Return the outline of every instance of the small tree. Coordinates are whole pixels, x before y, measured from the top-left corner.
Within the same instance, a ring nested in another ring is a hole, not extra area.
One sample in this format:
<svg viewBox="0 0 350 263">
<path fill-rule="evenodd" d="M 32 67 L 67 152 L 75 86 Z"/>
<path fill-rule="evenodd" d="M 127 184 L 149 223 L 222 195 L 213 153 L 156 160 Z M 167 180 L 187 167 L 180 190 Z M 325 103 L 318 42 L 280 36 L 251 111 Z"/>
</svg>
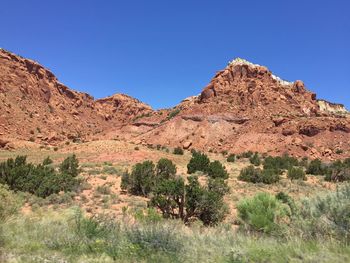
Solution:
<svg viewBox="0 0 350 263">
<path fill-rule="evenodd" d="M 309 164 L 306 171 L 307 174 L 318 175 L 325 175 L 327 172 L 327 167 L 324 165 L 323 165 L 321 160 L 319 159 L 313 159 Z"/>
<path fill-rule="evenodd" d="M 261 181 L 261 169 L 257 168 L 256 168 L 252 165 L 249 166 L 241 170 L 240 174 L 237 179 L 247 182 L 257 183 Z"/>
<path fill-rule="evenodd" d="M 293 167 L 288 170 L 288 172 L 287 177 L 291 179 L 292 180 L 307 180 L 307 178 L 303 169 L 299 167 Z"/>
<path fill-rule="evenodd" d="M 121 190 L 126 191 L 129 189 L 130 181 L 130 175 L 128 171 L 127 170 L 125 171 L 124 172 L 121 177 L 121 186 L 120 184 Z"/>
<path fill-rule="evenodd" d="M 255 166 L 260 166 L 261 162 L 260 158 L 258 153 L 255 153 L 254 155 L 249 158 L 251 164 L 253 164 Z"/>
<path fill-rule="evenodd" d="M 150 203 L 151 206 L 156 206 L 162 213 L 165 218 L 177 218 L 184 219 L 184 206 L 185 186 L 183 178 L 176 178 L 174 179 L 161 180 L 156 186 L 154 191 L 154 195 L 151 200 Z"/>
<path fill-rule="evenodd" d="M 218 161 L 214 161 L 210 163 L 207 170 L 208 176 L 210 176 L 212 178 L 217 178 L 228 179 L 228 174 L 225 167 Z"/>
<path fill-rule="evenodd" d="M 241 170 L 240 174 L 238 178 L 240 180 L 253 183 L 259 183 L 270 184 L 278 182 L 280 178 L 279 172 L 273 169 L 267 169 L 261 170 L 260 168 L 256 168 L 252 165 L 249 166 Z"/>
<path fill-rule="evenodd" d="M 154 182 L 155 172 L 154 170 L 155 166 L 153 162 L 151 161 L 144 161 L 146 162 L 136 164 L 133 168 L 131 173 L 129 177 L 128 178 L 129 185 L 128 189 L 132 194 L 146 196 L 151 192 Z"/>
<path fill-rule="evenodd" d="M 188 174 L 191 174 L 196 172 L 197 171 L 207 172 L 210 161 L 207 155 L 203 153 L 198 152 L 194 152 L 190 161 L 187 166 L 188 172 Z"/>
<path fill-rule="evenodd" d="M 163 179 L 169 179 L 170 177 L 174 177 L 177 171 L 176 167 L 171 160 L 164 158 L 163 158 L 159 160 L 156 167 L 156 172 L 157 176 L 162 178 Z"/>
<path fill-rule="evenodd" d="M 267 193 L 258 193 L 252 198 L 243 199 L 243 200 L 239 202 L 237 208 L 239 217 L 246 226 L 251 229 L 256 231 L 268 233 L 276 230 L 279 226 L 279 222 L 282 221 L 283 223 L 283 218 L 287 217 L 290 213 L 287 206 L 284 205 L 273 196 Z"/>
<path fill-rule="evenodd" d="M 230 154 L 227 159 L 227 162 L 235 162 L 235 157 L 236 159 L 235 154 Z"/>
<path fill-rule="evenodd" d="M 183 155 L 184 153 L 183 149 L 181 147 L 178 147 L 174 148 L 173 154 L 178 155 Z"/>
<path fill-rule="evenodd" d="M 72 154 L 74 155 L 68 157 L 61 163 L 60 167 L 60 171 L 61 173 L 65 173 L 70 175 L 74 177 L 76 177 L 79 173 L 79 164 L 78 159 L 77 159 L 75 154 Z"/>
</svg>

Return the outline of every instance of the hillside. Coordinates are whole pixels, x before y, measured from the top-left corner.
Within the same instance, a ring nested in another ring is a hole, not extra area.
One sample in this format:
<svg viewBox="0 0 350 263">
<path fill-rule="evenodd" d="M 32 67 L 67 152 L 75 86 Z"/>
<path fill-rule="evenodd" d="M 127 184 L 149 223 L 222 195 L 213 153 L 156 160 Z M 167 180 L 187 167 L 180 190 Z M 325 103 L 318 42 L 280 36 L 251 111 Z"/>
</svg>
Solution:
<svg viewBox="0 0 350 263">
<path fill-rule="evenodd" d="M 153 111 L 150 107 L 126 95 L 118 94 L 104 99 L 96 100 L 88 94 L 75 91 L 59 82 L 53 73 L 36 62 L 19 56 L 4 50 L 0 49 L 0 131 L 0 135 L 9 139 L 20 139 L 53 144 L 67 140 L 87 140 L 107 128 L 118 127 L 131 120 L 141 114 Z"/>
<path fill-rule="evenodd" d="M 204 88 L 200 95 L 186 99 L 176 107 L 179 112 L 174 118 L 161 124 L 156 128 L 141 136 L 142 140 L 149 143 L 171 145 L 182 145 L 186 148 L 190 147 L 207 151 L 225 151 L 238 153 L 248 150 L 275 155 L 287 152 L 298 157 L 309 156 L 316 158 L 329 158 L 340 152 L 345 152 L 349 153 L 350 121 L 348 113 L 343 106 L 316 99 L 316 94 L 309 92 L 302 81 L 289 82 L 282 80 L 274 75 L 265 67 L 240 59 L 235 59 L 223 70 L 218 72 L 208 85 Z"/>
<path fill-rule="evenodd" d="M 302 81 L 289 82 L 282 80 L 265 67 L 240 59 L 235 59 L 224 69 L 219 71 L 199 95 L 185 99 L 173 109 L 155 111 L 149 106 L 127 95 L 119 94 L 96 100 L 90 95 L 72 90 L 59 82 L 53 73 L 36 62 L 0 49 L 0 134 L 3 148 L 8 141 L 23 140 L 44 144 L 56 145 L 68 141 L 85 141 L 120 138 L 140 144 L 149 144 L 198 149 L 206 151 L 225 151 L 238 153 L 249 150 L 273 155 L 282 154 L 287 152 L 298 157 L 307 156 L 328 159 L 349 157 L 350 121 L 348 113 L 343 106 L 322 100 L 317 100 L 316 95 L 308 90 Z"/>
</svg>

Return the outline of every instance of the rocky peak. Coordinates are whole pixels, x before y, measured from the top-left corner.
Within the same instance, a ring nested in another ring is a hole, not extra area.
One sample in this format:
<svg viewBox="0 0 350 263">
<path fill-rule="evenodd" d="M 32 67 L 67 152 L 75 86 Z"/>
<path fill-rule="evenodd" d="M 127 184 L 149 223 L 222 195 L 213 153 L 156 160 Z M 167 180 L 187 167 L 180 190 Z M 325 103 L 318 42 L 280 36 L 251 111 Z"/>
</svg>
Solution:
<svg viewBox="0 0 350 263">
<path fill-rule="evenodd" d="M 318 100 L 317 102 L 320 108 L 320 111 L 325 113 L 336 114 L 349 114 L 349 112 L 345 107 L 343 104 L 338 104 L 329 102 L 325 100 Z"/>
<path fill-rule="evenodd" d="M 226 68 L 218 72 L 207 86 L 203 90 L 200 96 L 199 103 L 206 104 L 213 102 L 211 107 L 211 111 L 215 110 L 215 105 L 226 103 L 226 106 L 220 106 L 220 110 L 233 112 L 242 110 L 248 113 L 254 112 L 258 114 L 255 109 L 273 114 L 290 114 L 315 115 L 319 107 L 316 102 L 316 95 L 306 89 L 304 83 L 299 80 L 293 82 L 285 81 L 273 74 L 267 67 L 252 63 L 240 58 L 238 58 L 228 63 Z"/>
</svg>

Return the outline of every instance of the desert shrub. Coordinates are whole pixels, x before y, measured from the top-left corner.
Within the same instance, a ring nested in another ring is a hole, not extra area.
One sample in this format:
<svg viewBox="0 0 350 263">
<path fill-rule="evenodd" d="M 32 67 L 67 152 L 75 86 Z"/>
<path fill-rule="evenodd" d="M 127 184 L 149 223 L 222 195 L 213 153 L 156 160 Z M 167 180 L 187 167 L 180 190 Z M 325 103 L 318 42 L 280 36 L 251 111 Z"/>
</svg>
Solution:
<svg viewBox="0 0 350 263">
<path fill-rule="evenodd" d="M 186 221 L 188 221 L 192 218 L 198 218 L 206 225 L 215 225 L 220 222 L 224 219 L 228 211 L 223 199 L 224 195 L 228 192 L 228 187 L 223 179 L 210 179 L 208 186 L 200 186 L 197 176 L 190 176 L 188 179 L 188 183 L 185 187 L 186 193 L 186 198 L 185 202 L 186 210 Z"/>
<path fill-rule="evenodd" d="M 210 161 L 207 155 L 203 153 L 197 152 L 196 152 L 192 154 L 192 157 L 190 161 L 187 166 L 188 171 L 186 172 L 189 174 L 195 173 L 197 171 L 207 172 Z"/>
<path fill-rule="evenodd" d="M 127 191 L 130 183 L 130 175 L 128 171 L 126 171 L 128 170 L 124 171 L 121 177 L 121 186 L 120 184 L 121 190 L 126 191 Z"/>
<path fill-rule="evenodd" d="M 283 192 L 280 192 L 275 195 L 276 199 L 283 203 L 288 205 L 291 211 L 291 215 L 295 215 L 297 211 L 297 208 L 295 203 L 292 197 L 291 197 L 287 194 Z"/>
<path fill-rule="evenodd" d="M 347 159 L 344 159 L 343 163 L 345 166 L 346 167 L 350 168 L 350 158 L 345 158 Z"/>
<path fill-rule="evenodd" d="M 221 194 L 215 191 L 206 190 L 205 192 L 204 190 L 199 203 L 199 214 L 198 218 L 202 221 L 204 225 L 210 226 L 217 225 L 218 223 L 223 221 L 225 217 L 228 212 L 228 208 L 224 202 L 223 197 Z"/>
<path fill-rule="evenodd" d="M 146 260 L 139 260 L 146 262 L 176 262 L 176 255 L 182 251 L 183 247 L 183 241 L 181 238 L 181 234 L 175 235 L 176 230 L 175 226 L 156 223 L 150 224 L 137 224 L 127 228 L 125 232 L 126 239 L 130 247 L 135 249 L 131 250 L 133 254 L 139 254 Z M 160 259 L 158 253 L 164 253 L 168 255 L 168 257 L 166 261 Z M 153 259 L 149 259 L 149 255 L 153 255 Z"/>
<path fill-rule="evenodd" d="M 223 150 L 222 152 L 221 150 L 221 154 L 224 156 L 225 156 L 229 153 L 228 152 L 227 150 Z"/>
<path fill-rule="evenodd" d="M 257 168 L 256 168 L 252 165 L 249 166 L 241 170 L 240 174 L 238 178 L 240 180 L 247 182 L 257 183 L 260 182 L 261 178 L 261 169 Z"/>
<path fill-rule="evenodd" d="M 261 162 L 261 160 L 258 153 L 256 153 L 249 158 L 250 163 L 254 165 L 255 166 L 260 166 Z"/>
<path fill-rule="evenodd" d="M 167 120 L 169 120 L 173 118 L 179 114 L 180 113 L 180 109 L 176 109 L 172 111 L 168 114 Z"/>
<path fill-rule="evenodd" d="M 156 172 L 157 176 L 162 178 L 165 179 L 169 179 L 170 177 L 174 177 L 177 171 L 176 167 L 171 160 L 164 158 L 163 158 L 159 160 L 156 167 Z"/>
<path fill-rule="evenodd" d="M 181 177 L 162 180 L 157 183 L 153 192 L 153 196 L 150 201 L 149 205 L 157 208 L 162 213 L 164 218 L 177 218 L 187 223 L 195 219 L 198 219 L 202 221 L 204 225 L 214 225 L 222 221 L 227 213 L 227 209 L 223 199 L 224 195 L 228 192 L 228 187 L 223 179 L 209 179 L 209 182 L 207 186 L 201 186 L 198 181 L 198 177 L 194 176 L 189 176 L 187 185 Z"/>
<path fill-rule="evenodd" d="M 278 229 L 280 224 L 282 220 L 290 214 L 288 211 L 288 207 L 284 205 L 278 200 L 273 196 L 267 193 L 257 193 L 254 197 L 250 198 L 246 198 L 239 202 L 237 208 L 239 217 L 246 227 L 253 230 L 261 232 L 269 233 Z"/>
<path fill-rule="evenodd" d="M 104 166 L 102 170 L 102 172 L 103 174 L 116 175 L 119 173 L 118 169 L 114 168 L 116 167 L 110 166 Z"/>
<path fill-rule="evenodd" d="M 339 182 L 350 181 L 350 159 L 346 159 L 342 162 L 341 160 L 338 160 L 334 162 L 326 168 L 326 170 L 325 175 L 326 173 L 325 180 L 328 181 L 335 182 Z"/>
<path fill-rule="evenodd" d="M 288 178 L 292 180 L 307 180 L 306 174 L 305 173 L 303 169 L 299 167 L 293 167 L 289 168 L 287 175 Z"/>
<path fill-rule="evenodd" d="M 63 173 L 67 174 L 73 177 L 76 177 L 79 173 L 79 164 L 78 159 L 77 159 L 75 154 L 73 154 L 65 159 L 61 164 L 60 167 L 60 172 Z"/>
<path fill-rule="evenodd" d="M 209 177 L 213 178 L 217 178 L 228 179 L 228 173 L 226 170 L 225 166 L 224 166 L 218 161 L 213 161 L 208 165 L 207 172 Z"/>
<path fill-rule="evenodd" d="M 314 159 L 316 160 L 312 160 L 309 164 L 306 171 L 307 174 L 316 175 L 325 175 L 327 173 L 327 169 L 328 170 L 326 165 L 324 165 L 320 159 Z"/>
<path fill-rule="evenodd" d="M 251 151 L 246 151 L 248 152 L 244 152 L 240 154 L 240 158 L 249 158 L 253 156 L 253 152 Z"/>
<path fill-rule="evenodd" d="M 252 165 L 249 166 L 241 170 L 240 174 L 238 178 L 238 179 L 246 182 L 257 183 L 261 183 L 270 184 L 278 182 L 280 179 L 279 173 L 275 170 L 271 169 L 267 169 L 261 170 L 260 168 L 256 168 Z"/>
<path fill-rule="evenodd" d="M 227 162 L 235 162 L 235 158 L 236 158 L 235 154 L 230 154 L 227 159 Z"/>
<path fill-rule="evenodd" d="M 154 195 L 150 202 L 150 205 L 158 208 L 162 213 L 165 218 L 179 218 L 184 219 L 184 206 L 185 186 L 183 178 L 173 178 L 169 179 L 162 180 L 158 182 L 153 193 Z"/>
<path fill-rule="evenodd" d="M 339 182 L 350 181 L 350 168 L 344 167 L 340 167 L 342 168 L 334 168 L 332 169 L 326 174 L 325 179 L 326 181 L 335 182 Z"/>
<path fill-rule="evenodd" d="M 302 167 L 305 167 L 307 169 L 309 165 L 309 162 L 308 157 L 304 157 L 300 160 L 302 161 L 299 161 L 299 165 Z"/>
<path fill-rule="evenodd" d="M 262 177 L 261 182 L 265 184 L 271 184 L 276 183 L 280 180 L 280 176 L 278 172 L 276 170 L 270 169 L 263 169 L 262 172 Z"/>
<path fill-rule="evenodd" d="M 153 190 L 157 182 L 167 179 L 174 178 L 176 173 L 176 167 L 171 160 L 165 158 L 161 158 L 158 162 L 156 166 L 151 161 L 147 161 L 134 165 L 131 173 L 124 172 L 121 179 L 121 189 L 135 195 L 139 195 L 146 196 Z"/>
<path fill-rule="evenodd" d="M 336 192 L 332 192 L 309 199 L 304 200 L 300 209 L 300 220 L 296 222 L 295 229 L 302 231 L 304 238 L 309 238 L 313 239 L 320 236 L 325 237 L 331 237 L 350 242 L 350 184 L 345 185 L 337 188 Z"/>
<path fill-rule="evenodd" d="M 9 187 L 5 185 L 0 184 L 0 222 L 5 220 L 11 216 L 17 213 L 22 204 L 23 203 L 21 198 L 14 193 L 13 191 L 9 190 Z"/>
<path fill-rule="evenodd" d="M 176 147 L 175 149 L 174 147 L 173 154 L 178 155 L 183 155 L 184 153 L 183 149 L 180 147 Z"/>
<path fill-rule="evenodd" d="M 76 178 L 79 172 L 77 168 L 74 176 L 70 173 L 71 170 L 66 171 L 62 170 L 58 174 L 51 165 L 47 165 L 48 159 L 44 160 L 43 164 L 36 165 L 26 162 L 26 156 L 18 156 L 14 159 L 10 158 L 6 162 L 0 163 L 0 183 L 7 184 L 11 190 L 17 191 L 28 192 L 41 197 L 46 197 L 52 194 L 62 191 L 73 191 L 77 189 L 80 184 L 81 180 Z M 67 158 L 61 165 L 67 162 Z"/>
<path fill-rule="evenodd" d="M 44 165 L 49 165 L 53 163 L 53 160 L 49 157 L 48 157 L 44 159 L 43 164 Z"/>
<path fill-rule="evenodd" d="M 135 195 L 139 195 L 146 196 L 151 192 L 153 186 L 155 174 L 155 166 L 153 162 L 151 161 L 146 161 L 142 163 L 137 163 L 137 164 L 133 166 L 132 171 L 130 175 L 128 175 L 128 179 L 124 181 L 124 184 L 127 180 L 127 187 L 126 189 L 131 193 Z"/>
<path fill-rule="evenodd" d="M 270 156 L 265 158 L 263 165 L 264 165 L 264 169 L 272 169 L 277 171 L 286 170 L 287 170 L 294 166 L 298 166 L 299 164 L 298 160 L 296 158 L 288 156 L 289 155 L 282 155 L 284 156 L 272 157 Z"/>
</svg>

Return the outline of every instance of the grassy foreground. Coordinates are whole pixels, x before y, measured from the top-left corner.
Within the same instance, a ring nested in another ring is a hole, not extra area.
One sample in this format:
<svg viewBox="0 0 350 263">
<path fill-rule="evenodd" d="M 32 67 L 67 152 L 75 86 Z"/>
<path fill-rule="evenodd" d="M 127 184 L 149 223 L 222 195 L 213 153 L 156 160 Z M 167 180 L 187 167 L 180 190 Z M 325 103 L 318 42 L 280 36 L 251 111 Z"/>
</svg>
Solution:
<svg viewBox="0 0 350 263">
<path fill-rule="evenodd" d="M 306 239 L 301 235 L 292 234 L 271 236 L 259 234 L 232 230 L 230 226 L 224 224 L 214 228 L 207 228 L 197 225 L 186 227 L 181 222 L 162 220 L 155 216 L 150 215 L 133 223 L 128 216 L 118 222 L 107 217 L 86 218 L 76 207 L 61 211 L 40 211 L 24 216 L 17 216 L 7 219 L 1 226 L 1 251 L 0 262 L 350 262 L 350 247 L 345 243 L 332 238 L 318 236 L 314 239 Z"/>
</svg>

